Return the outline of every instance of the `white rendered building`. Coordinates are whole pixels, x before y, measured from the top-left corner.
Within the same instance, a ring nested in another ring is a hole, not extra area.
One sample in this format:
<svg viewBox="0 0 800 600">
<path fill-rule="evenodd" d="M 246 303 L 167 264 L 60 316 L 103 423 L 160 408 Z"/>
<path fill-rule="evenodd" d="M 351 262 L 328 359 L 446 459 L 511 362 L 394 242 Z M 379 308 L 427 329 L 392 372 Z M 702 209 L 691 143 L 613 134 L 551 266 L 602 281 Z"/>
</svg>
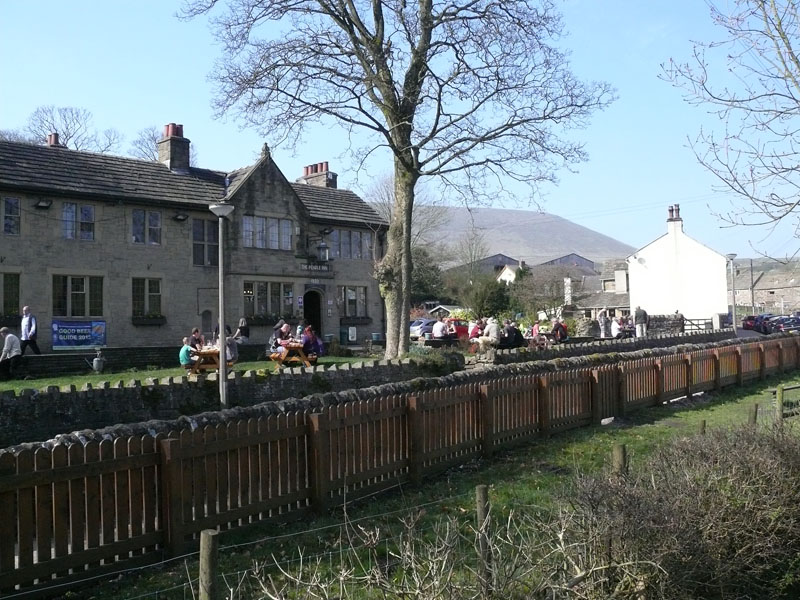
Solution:
<svg viewBox="0 0 800 600">
<path fill-rule="evenodd" d="M 677 310 L 688 319 L 712 319 L 714 315 L 728 313 L 727 258 L 685 234 L 679 205 L 669 206 L 669 217 L 667 221 L 667 233 L 641 248 L 627 258 L 630 290 L 630 304 L 632 313 L 638 305 L 651 315 L 674 314 Z"/>
</svg>

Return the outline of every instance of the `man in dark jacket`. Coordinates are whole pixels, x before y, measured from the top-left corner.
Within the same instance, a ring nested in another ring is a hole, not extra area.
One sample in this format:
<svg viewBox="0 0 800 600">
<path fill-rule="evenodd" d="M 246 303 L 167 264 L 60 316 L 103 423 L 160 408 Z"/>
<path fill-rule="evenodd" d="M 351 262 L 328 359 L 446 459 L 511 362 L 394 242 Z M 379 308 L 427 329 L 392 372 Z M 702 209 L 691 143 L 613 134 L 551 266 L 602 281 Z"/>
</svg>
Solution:
<svg viewBox="0 0 800 600">
<path fill-rule="evenodd" d="M 556 342 L 561 343 L 568 339 L 568 332 L 565 324 L 560 319 L 556 318 L 553 321 L 552 333 Z"/>
<path fill-rule="evenodd" d="M 634 317 L 634 321 L 636 333 L 636 338 L 642 337 L 642 338 L 647 336 L 647 326 L 649 318 L 647 312 L 638 305 L 635 310 Z"/>
</svg>

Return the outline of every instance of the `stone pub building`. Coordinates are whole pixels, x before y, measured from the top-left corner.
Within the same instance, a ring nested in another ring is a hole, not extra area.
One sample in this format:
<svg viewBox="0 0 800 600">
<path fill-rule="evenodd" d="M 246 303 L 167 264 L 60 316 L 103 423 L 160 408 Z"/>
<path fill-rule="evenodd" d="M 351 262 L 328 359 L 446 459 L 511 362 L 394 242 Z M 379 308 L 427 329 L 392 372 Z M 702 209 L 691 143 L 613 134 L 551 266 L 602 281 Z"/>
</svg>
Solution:
<svg viewBox="0 0 800 600">
<path fill-rule="evenodd" d="M 60 145 L 56 133 L 43 146 L 0 141 L 0 323 L 18 331 L 21 306 L 30 305 L 39 322 L 39 345 L 45 352 L 70 346 L 53 332 L 65 324 L 90 325 L 103 334 L 106 346 L 176 346 L 197 326 L 209 337 L 218 319 L 218 286 L 219 222 L 208 206 L 224 200 L 236 208 L 226 221 L 224 238 L 225 322 L 234 327 L 243 315 L 251 326 L 251 343 L 265 344 L 279 317 L 295 324 L 303 318 L 321 335 L 329 335 L 346 342 L 359 343 L 384 329 L 383 304 L 373 272 L 374 260 L 381 255 L 387 223 L 355 193 L 337 188 L 337 176 L 325 162 L 305 167 L 302 177 L 290 183 L 274 162 L 266 145 L 255 165 L 228 173 L 190 167 L 190 140 L 184 137 L 182 125 L 168 124 L 158 145 L 158 162 L 70 150 Z"/>
</svg>

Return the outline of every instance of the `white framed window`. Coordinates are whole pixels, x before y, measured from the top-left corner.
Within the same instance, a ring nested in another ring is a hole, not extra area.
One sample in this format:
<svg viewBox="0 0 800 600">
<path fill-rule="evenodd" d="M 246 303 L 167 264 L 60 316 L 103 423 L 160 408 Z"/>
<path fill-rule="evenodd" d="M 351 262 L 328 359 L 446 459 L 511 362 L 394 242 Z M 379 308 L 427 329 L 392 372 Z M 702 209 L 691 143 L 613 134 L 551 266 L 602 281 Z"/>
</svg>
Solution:
<svg viewBox="0 0 800 600">
<path fill-rule="evenodd" d="M 218 237 L 218 221 L 199 219 L 195 218 L 192 225 L 193 245 L 193 264 L 197 266 L 218 266 L 218 254 L 219 250 Z"/>
<path fill-rule="evenodd" d="M 2 307 L 1 315 L 19 315 L 21 310 L 20 301 L 20 273 L 0 273 L 0 307 Z"/>
<path fill-rule="evenodd" d="M 0 206 L 2 210 L 3 232 L 6 235 L 20 235 L 21 227 L 21 216 L 20 199 L 15 197 L 4 197 Z"/>
<path fill-rule="evenodd" d="M 338 286 L 338 294 L 340 306 L 340 315 L 348 317 L 367 317 L 367 290 L 366 286 Z"/>
<path fill-rule="evenodd" d="M 336 258 L 360 260 L 373 260 L 374 246 L 374 237 L 372 231 L 345 230 L 335 229 L 328 235 L 329 254 L 330 258 Z"/>
<path fill-rule="evenodd" d="M 263 217 L 249 216 L 247 215 L 242 218 L 242 243 L 243 247 L 258 248 L 266 248 L 267 244 L 267 220 Z"/>
<path fill-rule="evenodd" d="M 134 209 L 132 212 L 132 242 L 136 244 L 161 245 L 162 221 L 160 211 L 149 211 L 141 209 Z"/>
<path fill-rule="evenodd" d="M 53 316 L 78 316 L 82 317 L 103 316 L 103 277 L 97 276 L 63 275 L 53 275 L 53 287 L 52 291 L 53 305 Z"/>
<path fill-rule="evenodd" d="M 76 203 L 64 202 L 62 208 L 62 227 L 63 237 L 67 239 L 78 239 L 82 241 L 93 241 L 95 238 L 95 214 L 93 205 L 81 205 Z"/>
<path fill-rule="evenodd" d="M 132 278 L 132 316 L 162 315 L 162 306 L 161 279 L 151 278 Z"/>
<path fill-rule="evenodd" d="M 292 283 L 288 282 L 262 281 L 243 281 L 243 316 L 248 317 L 265 315 L 278 316 L 289 313 L 293 308 L 294 292 Z"/>
</svg>

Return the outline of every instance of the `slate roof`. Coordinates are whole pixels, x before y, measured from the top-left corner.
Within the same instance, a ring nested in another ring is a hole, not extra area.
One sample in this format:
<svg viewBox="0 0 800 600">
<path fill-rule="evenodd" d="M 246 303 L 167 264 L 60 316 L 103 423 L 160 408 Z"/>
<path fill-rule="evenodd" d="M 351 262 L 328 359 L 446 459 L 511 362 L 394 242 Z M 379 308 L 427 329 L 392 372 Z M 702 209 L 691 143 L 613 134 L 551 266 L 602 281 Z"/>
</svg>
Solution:
<svg viewBox="0 0 800 600">
<path fill-rule="evenodd" d="M 138 200 L 144 202 L 173 202 L 188 205 L 207 205 L 220 200 L 224 193 L 225 172 L 191 168 L 189 174 L 174 173 L 161 163 L 80 151 L 59 147 L 42 146 L 12 142 L 0 142 L 0 186 L 34 192 L 70 194 L 82 196 L 97 196 L 110 199 Z"/>
<path fill-rule="evenodd" d="M 183 174 L 172 172 L 162 163 L 110 155 L 71 150 L 66 148 L 0 141 L 0 187 L 29 192 L 79 196 L 110 200 L 122 200 L 146 203 L 170 203 L 203 207 L 221 200 L 225 193 L 225 177 L 230 174 L 231 192 L 246 179 L 252 167 L 243 168 L 229 173 L 205 169 L 193 168 Z M 351 191 L 321 187 L 305 184 L 290 184 L 314 220 L 362 225 L 366 223 L 385 226 L 386 222 L 365 202 Z"/>
<path fill-rule="evenodd" d="M 369 224 L 387 226 L 386 221 L 370 206 L 354 193 L 348 190 L 324 187 L 301 183 L 291 183 L 292 187 L 300 199 L 310 212 L 312 219 L 321 221 L 346 223 L 358 225 Z"/>
<path fill-rule="evenodd" d="M 575 298 L 575 304 L 581 308 L 601 308 L 605 307 L 612 308 L 626 308 L 630 306 L 630 298 L 628 293 L 604 292 L 597 292 L 585 295 L 579 294 L 574 294 Z"/>
</svg>

